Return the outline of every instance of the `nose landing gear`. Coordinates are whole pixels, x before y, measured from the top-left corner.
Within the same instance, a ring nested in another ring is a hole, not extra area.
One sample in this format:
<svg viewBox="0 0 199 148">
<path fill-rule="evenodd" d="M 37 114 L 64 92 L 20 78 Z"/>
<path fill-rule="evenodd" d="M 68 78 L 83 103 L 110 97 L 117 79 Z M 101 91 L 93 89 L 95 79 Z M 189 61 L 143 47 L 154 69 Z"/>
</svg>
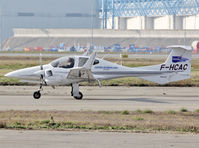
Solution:
<svg viewBox="0 0 199 148">
<path fill-rule="evenodd" d="M 39 99 L 41 96 L 40 90 L 39 90 L 33 93 L 34 100 L 35 99 Z"/>
<path fill-rule="evenodd" d="M 34 92 L 33 95 L 34 99 L 40 99 L 41 95 L 41 93 L 39 93 L 43 90 L 42 86 L 43 88 L 43 84 L 41 82 L 39 90 Z"/>
</svg>

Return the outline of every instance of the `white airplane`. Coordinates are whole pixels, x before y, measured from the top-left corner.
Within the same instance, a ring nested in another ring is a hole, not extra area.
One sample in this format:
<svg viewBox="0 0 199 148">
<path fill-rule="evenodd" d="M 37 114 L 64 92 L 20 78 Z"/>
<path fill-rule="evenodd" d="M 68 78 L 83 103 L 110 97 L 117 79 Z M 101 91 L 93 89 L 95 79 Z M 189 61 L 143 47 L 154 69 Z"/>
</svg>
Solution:
<svg viewBox="0 0 199 148">
<path fill-rule="evenodd" d="M 190 78 L 191 68 L 191 64 L 192 48 L 187 46 L 176 46 L 167 47 L 172 50 L 165 63 L 157 65 L 132 68 L 116 64 L 96 57 L 96 52 L 94 52 L 89 56 L 74 56 L 62 57 L 51 62 L 51 63 L 42 66 L 42 61 L 40 57 L 40 66 L 31 67 L 11 72 L 5 75 L 7 77 L 17 78 L 25 82 L 35 82 L 40 83 L 40 87 L 38 91 L 34 92 L 33 96 L 36 100 L 40 98 L 43 85 L 48 85 L 53 87 L 60 85 L 67 85 L 71 84 L 72 87 L 71 94 L 74 98 L 79 100 L 83 98 L 83 94 L 79 90 L 79 83 L 85 81 L 91 82 L 92 81 L 97 81 L 101 87 L 100 81 L 105 80 L 124 77 L 137 77 L 154 82 L 160 84 L 165 84 L 170 82 L 182 80 Z"/>
</svg>

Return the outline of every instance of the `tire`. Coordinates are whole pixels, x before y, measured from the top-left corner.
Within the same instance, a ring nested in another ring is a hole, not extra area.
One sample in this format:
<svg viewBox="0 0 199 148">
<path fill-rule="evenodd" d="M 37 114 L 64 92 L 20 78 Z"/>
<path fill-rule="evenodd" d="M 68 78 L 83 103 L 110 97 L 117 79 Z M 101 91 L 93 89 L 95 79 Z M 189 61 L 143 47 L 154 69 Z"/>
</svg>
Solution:
<svg viewBox="0 0 199 148">
<path fill-rule="evenodd" d="M 77 100 L 82 100 L 83 96 L 83 95 L 80 91 L 79 94 L 81 96 L 76 97 L 78 96 L 73 97 Z"/>
<path fill-rule="evenodd" d="M 36 93 L 35 91 L 33 95 L 34 99 L 38 99 L 42 96 L 41 95 L 40 91 L 36 91 Z"/>
</svg>

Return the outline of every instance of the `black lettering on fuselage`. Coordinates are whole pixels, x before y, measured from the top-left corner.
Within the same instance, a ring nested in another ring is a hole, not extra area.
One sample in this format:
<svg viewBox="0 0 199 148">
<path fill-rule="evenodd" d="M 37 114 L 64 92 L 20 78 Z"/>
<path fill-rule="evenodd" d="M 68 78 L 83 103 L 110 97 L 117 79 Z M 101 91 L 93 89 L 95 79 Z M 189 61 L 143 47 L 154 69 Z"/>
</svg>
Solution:
<svg viewBox="0 0 199 148">
<path fill-rule="evenodd" d="M 187 70 L 188 66 L 188 64 L 186 64 L 183 66 L 183 70 Z"/>
<path fill-rule="evenodd" d="M 160 72 L 163 68 L 165 68 L 166 65 L 164 64 L 162 64 L 160 68 Z"/>
<path fill-rule="evenodd" d="M 164 64 L 162 64 L 160 68 L 160 71 L 164 69 L 171 71 L 178 71 L 176 70 L 181 71 L 179 70 L 183 71 L 181 70 L 187 70 L 188 68 L 188 64 L 179 64 L 181 65 L 177 64 L 171 64 L 168 66 L 167 66 Z"/>
<path fill-rule="evenodd" d="M 183 65 L 181 64 L 178 70 L 183 70 Z"/>
<path fill-rule="evenodd" d="M 171 64 L 169 68 L 169 70 L 174 70 L 174 66 L 175 68 L 174 64 Z"/>
<path fill-rule="evenodd" d="M 175 63 L 174 70 L 178 70 L 179 66 L 180 65 L 176 64 Z"/>
</svg>

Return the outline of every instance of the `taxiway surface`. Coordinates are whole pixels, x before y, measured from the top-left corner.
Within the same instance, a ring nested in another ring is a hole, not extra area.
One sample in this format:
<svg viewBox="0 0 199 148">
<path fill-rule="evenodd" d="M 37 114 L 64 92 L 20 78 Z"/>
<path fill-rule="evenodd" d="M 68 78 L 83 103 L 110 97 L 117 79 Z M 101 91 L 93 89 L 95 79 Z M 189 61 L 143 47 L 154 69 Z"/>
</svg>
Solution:
<svg viewBox="0 0 199 148">
<path fill-rule="evenodd" d="M 83 100 L 76 100 L 70 96 L 71 87 L 57 87 L 55 90 L 50 87 L 44 87 L 44 91 L 42 93 L 42 98 L 38 100 L 34 100 L 32 96 L 33 92 L 38 89 L 38 86 L 0 86 L 0 110 L 55 110 L 76 111 L 91 110 L 95 111 L 102 110 L 107 110 L 111 111 L 120 110 L 127 110 L 132 111 L 138 109 L 151 109 L 155 111 L 175 110 L 179 110 L 181 108 L 185 108 L 193 112 L 195 109 L 199 109 L 199 97 L 198 88 L 190 87 L 146 87 L 97 87 L 80 87 L 81 92 L 85 95 Z"/>
<path fill-rule="evenodd" d="M 100 148 L 122 148 L 120 147 L 130 148 L 134 147 L 135 148 L 167 148 L 171 147 L 180 148 L 198 148 L 199 144 L 199 135 L 190 134 L 186 135 L 174 134 L 162 134 L 158 133 L 154 134 L 129 133 L 99 132 L 83 132 L 61 131 L 30 131 L 0 130 L 0 147 L 11 148 L 15 147 L 16 148 L 28 147 L 29 148 L 55 148 L 55 147 L 59 148 L 63 147 L 76 148 L 87 148 L 91 147 Z"/>
</svg>

